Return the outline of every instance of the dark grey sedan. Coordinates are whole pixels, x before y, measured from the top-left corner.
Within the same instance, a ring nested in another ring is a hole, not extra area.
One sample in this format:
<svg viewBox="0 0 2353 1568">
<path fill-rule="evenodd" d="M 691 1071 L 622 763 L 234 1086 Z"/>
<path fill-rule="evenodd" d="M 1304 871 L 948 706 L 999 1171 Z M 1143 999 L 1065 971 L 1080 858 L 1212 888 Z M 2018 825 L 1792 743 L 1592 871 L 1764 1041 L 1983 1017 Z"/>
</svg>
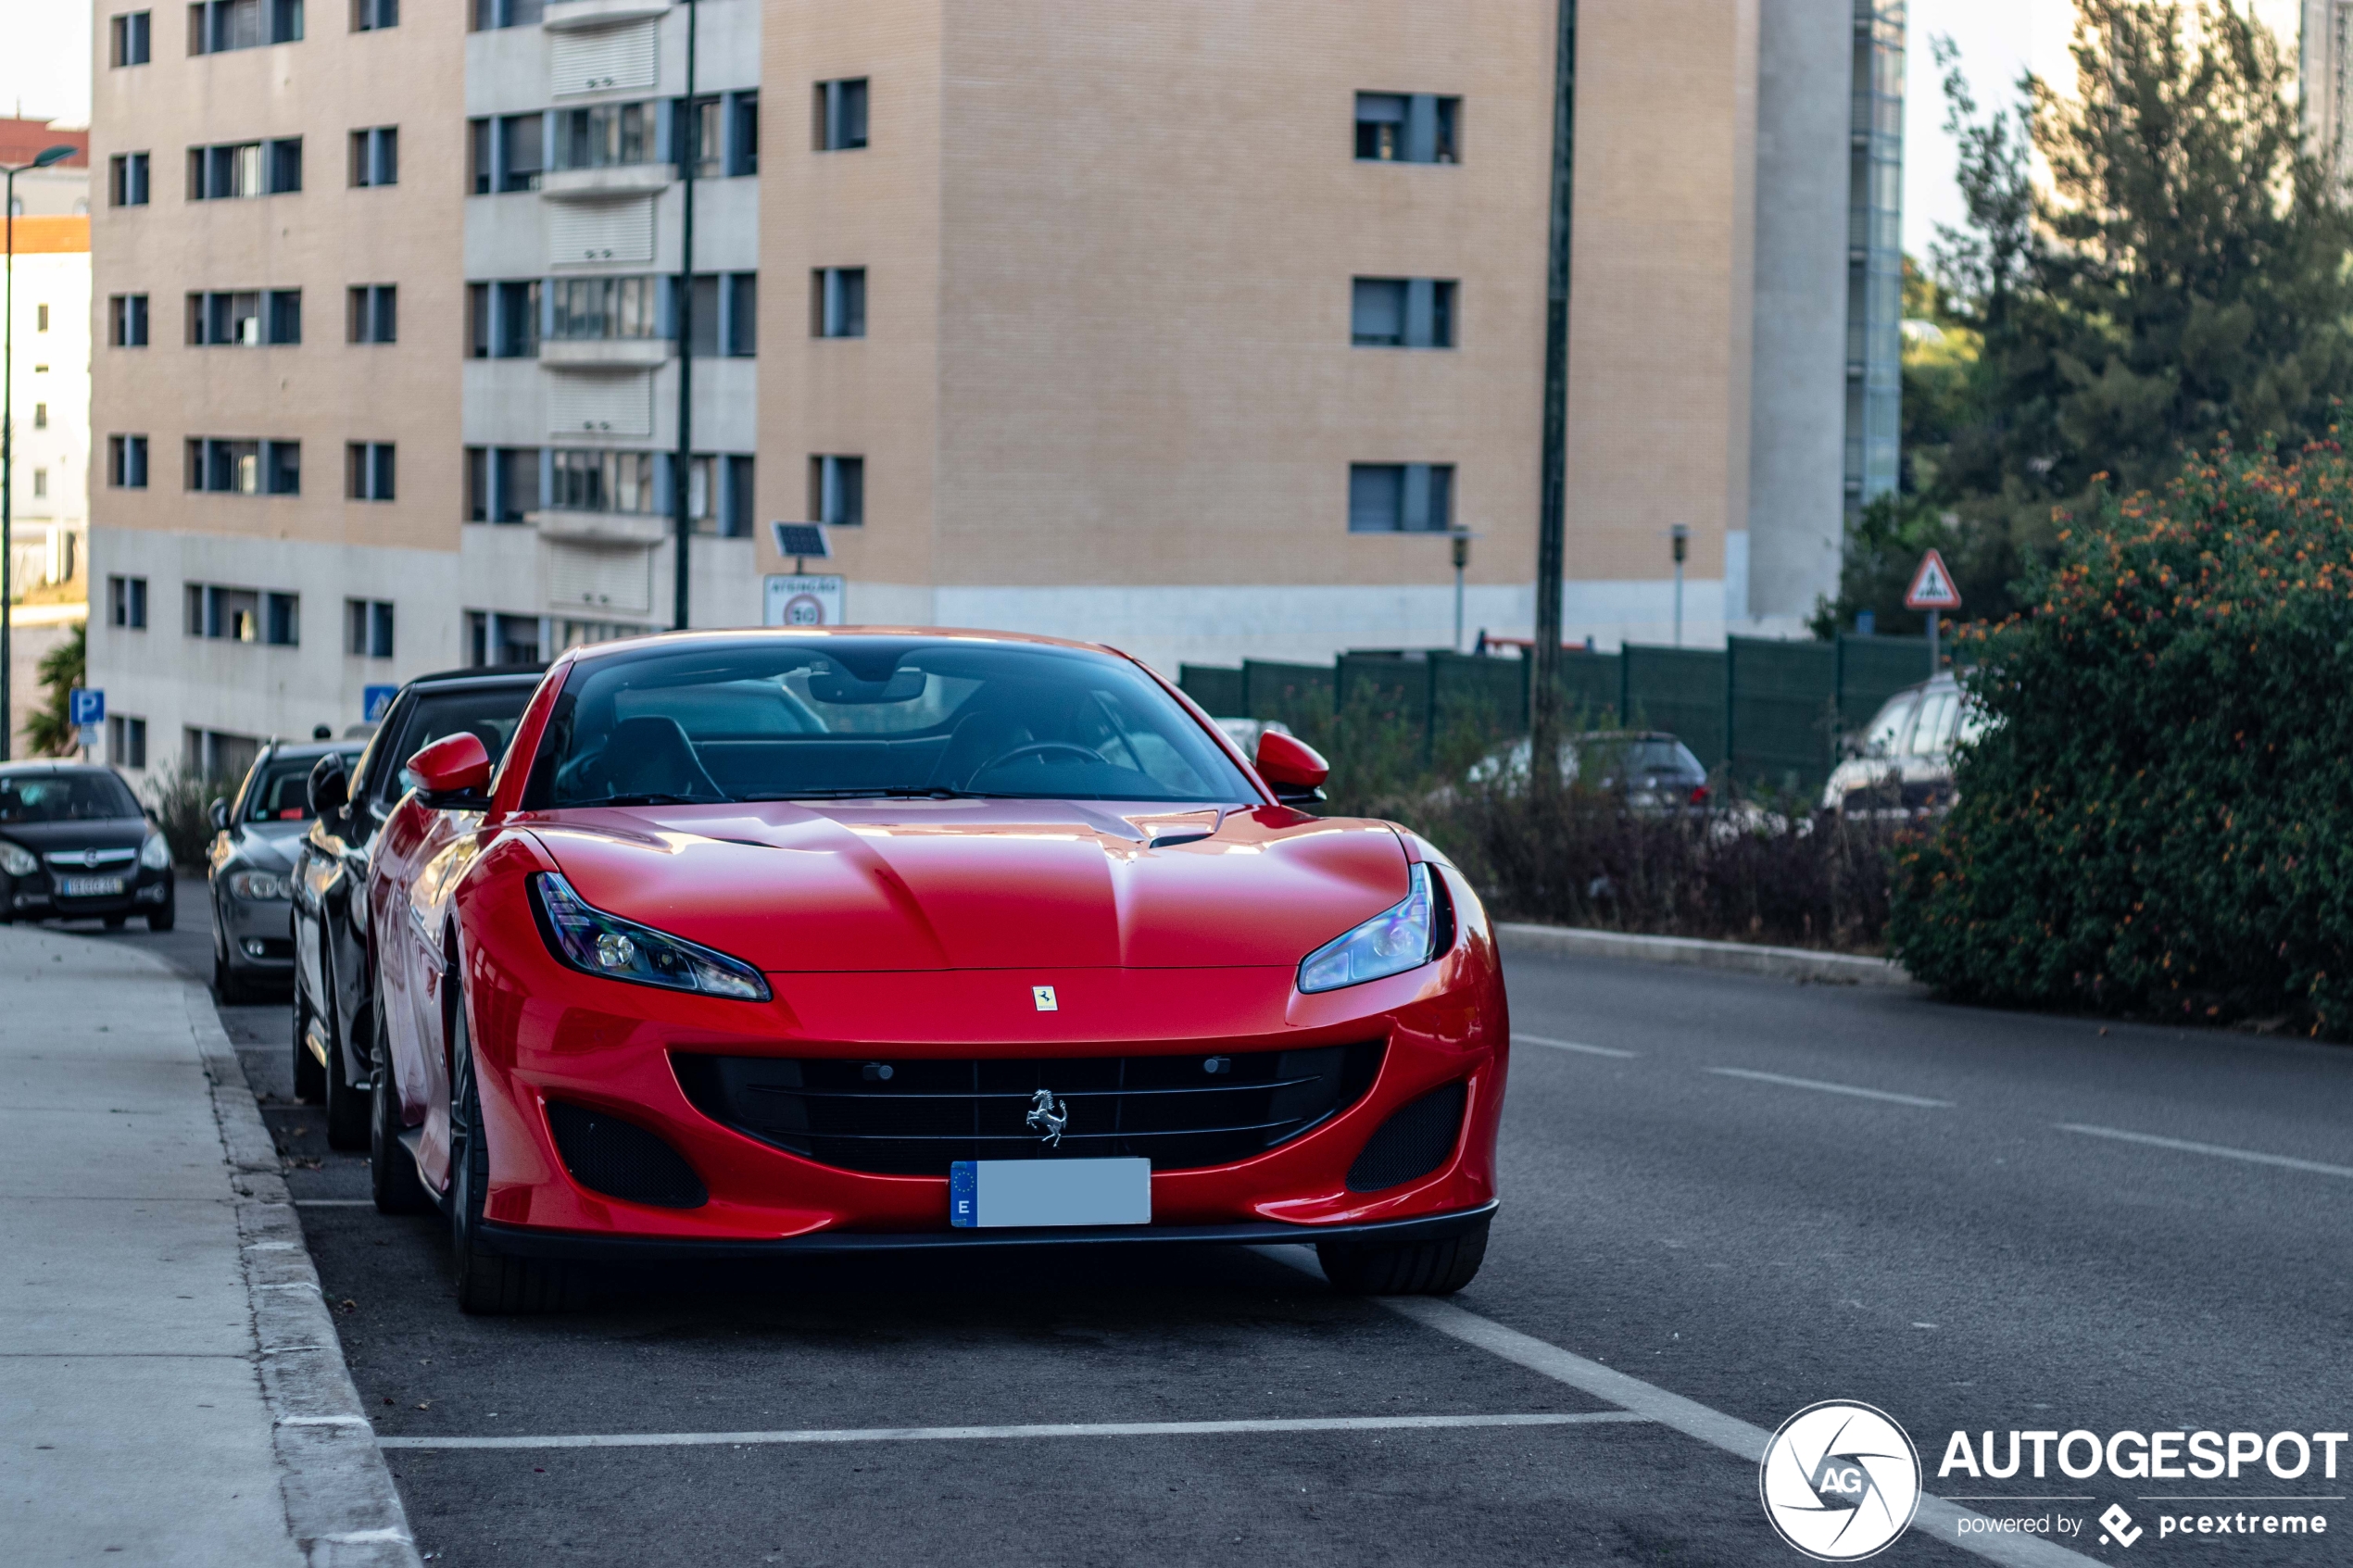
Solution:
<svg viewBox="0 0 2353 1568">
<path fill-rule="evenodd" d="M 352 741 L 268 745 L 249 770 L 233 800 L 213 801 L 214 837 L 208 857 L 208 882 L 214 912 L 214 986 L 222 1003 L 243 1002 L 264 989 L 282 993 L 292 980 L 294 960 L 289 885 L 295 853 L 311 820 L 308 785 L 309 772 L 322 756 L 338 755 L 348 767 L 365 742 Z"/>
<path fill-rule="evenodd" d="M 153 930 L 170 930 L 176 913 L 170 853 L 164 836 L 149 821 L 129 785 L 108 767 L 64 762 L 34 762 L 0 766 L 0 921 L 97 918 L 109 927 L 120 927 L 133 915 L 144 915 Z"/>
</svg>

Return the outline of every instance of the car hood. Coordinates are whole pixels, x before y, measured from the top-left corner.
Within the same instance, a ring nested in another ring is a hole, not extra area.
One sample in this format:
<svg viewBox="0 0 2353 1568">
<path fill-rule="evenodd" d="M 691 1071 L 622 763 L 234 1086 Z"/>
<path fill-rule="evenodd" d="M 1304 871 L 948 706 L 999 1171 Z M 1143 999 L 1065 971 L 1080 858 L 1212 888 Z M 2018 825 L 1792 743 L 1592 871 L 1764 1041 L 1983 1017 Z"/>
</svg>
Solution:
<svg viewBox="0 0 2353 1568">
<path fill-rule="evenodd" d="M 291 870 L 295 854 L 299 845 L 305 823 L 249 824 L 232 840 L 231 859 L 252 869 L 281 872 Z"/>
<path fill-rule="evenodd" d="M 111 819 L 0 824 L 0 837 L 14 841 L 32 852 L 43 855 L 90 848 L 139 848 L 151 830 L 143 818 Z"/>
<path fill-rule="evenodd" d="M 582 897 L 599 909 L 727 952 L 771 972 L 1073 967 L 1178 968 L 1297 964 L 1308 952 L 1406 897 L 1409 869 L 1399 835 L 1383 822 L 1315 819 L 1288 809 L 1129 807 L 1089 802 L 992 800 L 745 805 L 566 811 L 533 818 L 528 825 Z"/>
</svg>

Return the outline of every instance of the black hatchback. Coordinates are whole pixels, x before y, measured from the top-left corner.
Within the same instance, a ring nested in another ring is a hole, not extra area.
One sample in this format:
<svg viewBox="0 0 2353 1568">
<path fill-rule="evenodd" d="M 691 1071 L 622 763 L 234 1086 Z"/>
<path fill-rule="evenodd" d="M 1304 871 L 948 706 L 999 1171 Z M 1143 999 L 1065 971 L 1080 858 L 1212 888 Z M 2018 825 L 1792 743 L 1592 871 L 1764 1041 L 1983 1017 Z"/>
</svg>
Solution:
<svg viewBox="0 0 2353 1568">
<path fill-rule="evenodd" d="M 62 762 L 0 764 L 0 920 L 96 919 L 119 928 L 133 915 L 144 915 L 152 930 L 170 930 L 176 916 L 172 859 L 164 835 L 150 822 L 129 785 L 108 767 Z"/>
</svg>

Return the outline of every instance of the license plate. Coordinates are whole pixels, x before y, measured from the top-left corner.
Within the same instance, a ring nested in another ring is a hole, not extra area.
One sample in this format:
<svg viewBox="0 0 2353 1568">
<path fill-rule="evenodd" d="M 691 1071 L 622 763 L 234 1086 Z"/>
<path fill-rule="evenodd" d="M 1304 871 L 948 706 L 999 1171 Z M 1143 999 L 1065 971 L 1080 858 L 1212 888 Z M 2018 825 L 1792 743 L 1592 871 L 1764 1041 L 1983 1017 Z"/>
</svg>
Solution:
<svg viewBox="0 0 2353 1568">
<path fill-rule="evenodd" d="M 57 891 L 59 896 L 67 897 L 84 897 L 120 896 L 124 888 L 123 878 L 117 876 L 68 876 L 57 878 Z"/>
<path fill-rule="evenodd" d="M 1150 1160 L 1140 1158 L 1051 1159 L 959 1161 L 951 1165 L 950 1224 L 962 1228 L 1140 1225 L 1151 1223 Z"/>
</svg>

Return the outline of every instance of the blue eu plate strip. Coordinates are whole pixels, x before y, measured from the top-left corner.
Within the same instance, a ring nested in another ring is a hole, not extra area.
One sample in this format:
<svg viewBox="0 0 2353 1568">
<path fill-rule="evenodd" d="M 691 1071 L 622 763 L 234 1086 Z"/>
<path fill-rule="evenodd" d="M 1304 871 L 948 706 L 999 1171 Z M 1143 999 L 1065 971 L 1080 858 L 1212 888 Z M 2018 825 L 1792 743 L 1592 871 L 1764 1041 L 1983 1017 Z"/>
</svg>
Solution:
<svg viewBox="0 0 2353 1568">
<path fill-rule="evenodd" d="M 977 1184 L 975 1161 L 954 1161 L 950 1169 L 950 1216 L 952 1227 L 970 1228 L 977 1224 Z"/>
</svg>

